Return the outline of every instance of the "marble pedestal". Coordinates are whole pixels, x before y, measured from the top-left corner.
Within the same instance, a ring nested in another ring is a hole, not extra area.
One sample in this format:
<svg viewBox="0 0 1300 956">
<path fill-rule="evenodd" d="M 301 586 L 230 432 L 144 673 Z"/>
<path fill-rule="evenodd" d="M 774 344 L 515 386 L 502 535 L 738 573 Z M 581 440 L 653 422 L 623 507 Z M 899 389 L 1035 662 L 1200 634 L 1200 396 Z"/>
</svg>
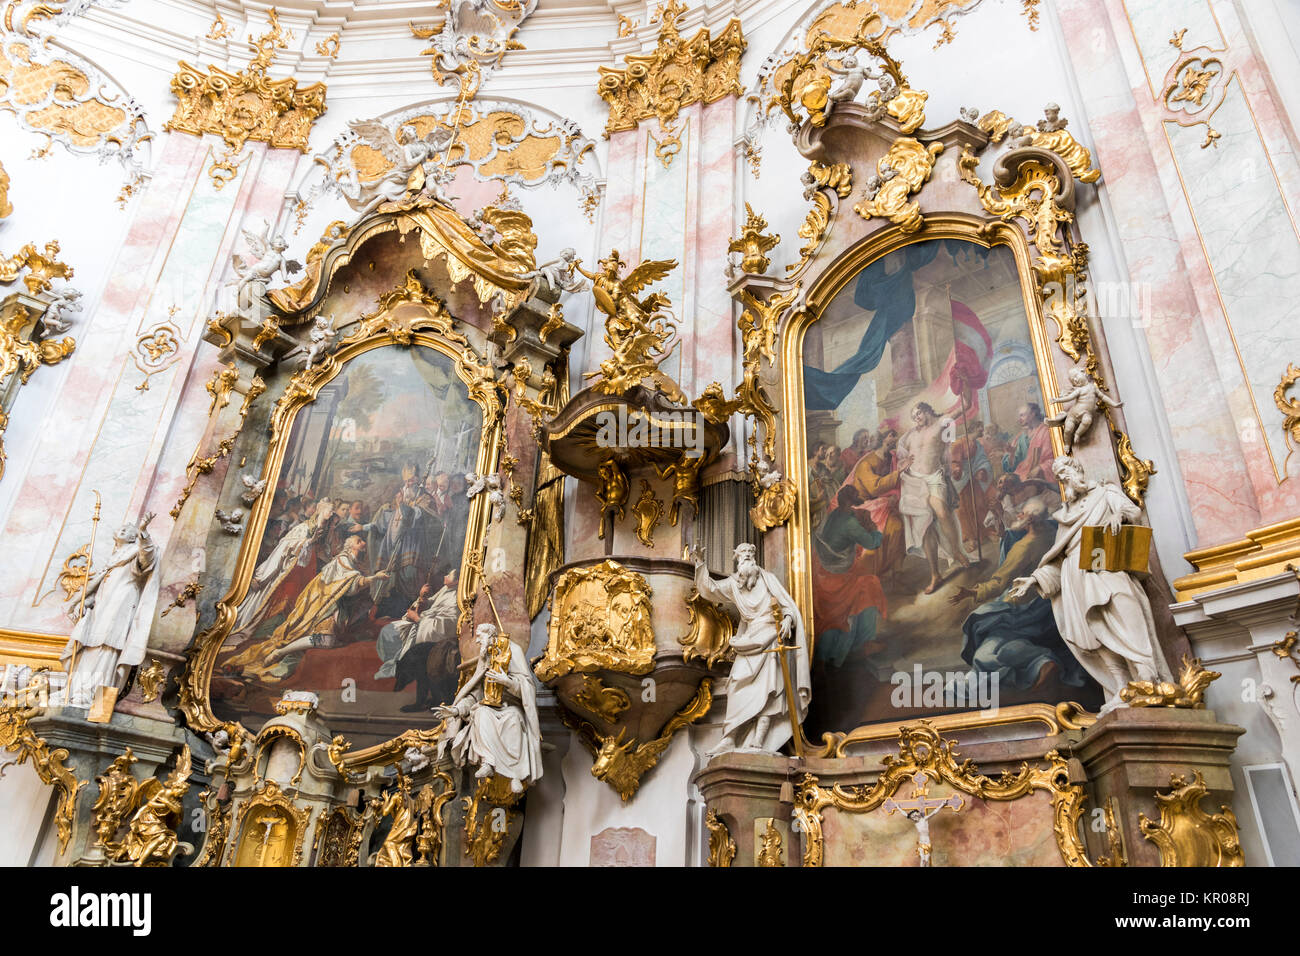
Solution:
<svg viewBox="0 0 1300 956">
<path fill-rule="evenodd" d="M 1171 791 L 1171 775 L 1178 774 L 1190 781 L 1195 770 L 1202 774 L 1208 793 L 1203 802 L 1207 813 L 1217 813 L 1221 805 L 1230 805 L 1233 791 L 1229 762 L 1243 728 L 1220 722 L 1212 710 L 1122 707 L 1101 717 L 1094 725 L 1086 729 L 1071 751 L 1082 764 L 1090 785 L 1092 807 L 1103 807 L 1114 797 L 1116 821 L 1120 827 L 1130 866 L 1160 866 L 1159 848 L 1142 834 L 1138 821 L 1139 812 L 1156 822 L 1161 818 L 1153 793 Z"/>
</svg>

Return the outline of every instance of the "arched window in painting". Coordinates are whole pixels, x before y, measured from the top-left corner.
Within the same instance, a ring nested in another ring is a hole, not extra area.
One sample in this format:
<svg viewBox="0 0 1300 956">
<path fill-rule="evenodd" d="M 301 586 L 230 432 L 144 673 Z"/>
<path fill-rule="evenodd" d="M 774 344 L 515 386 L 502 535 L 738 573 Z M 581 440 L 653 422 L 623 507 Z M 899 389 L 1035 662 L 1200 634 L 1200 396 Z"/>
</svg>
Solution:
<svg viewBox="0 0 1300 956">
<path fill-rule="evenodd" d="M 1060 640 L 1048 601 L 1036 595 L 1017 603 L 1004 597 L 1013 578 L 1029 573 L 1053 543 L 1059 488 L 1050 471 L 1053 446 L 1017 262 L 1011 248 L 955 239 L 932 239 L 900 247 L 867 264 L 838 291 L 804 334 L 801 368 L 805 407 L 808 526 L 814 643 L 813 699 L 807 723 L 808 738 L 869 724 L 975 709 L 1072 700 L 1095 709 L 1100 691 Z"/>
<path fill-rule="evenodd" d="M 434 347 L 376 347 L 352 358 L 297 413 L 289 429 L 257 543 L 253 576 L 216 661 L 211 693 L 215 710 L 255 726 L 274 714 L 273 705 L 285 691 L 312 691 L 320 697 L 320 713 L 331 729 L 363 745 L 389 739 L 408 727 L 433 725 L 430 707 L 451 701 L 458 678 L 458 588 L 471 509 L 464 476 L 479 469 L 483 414 L 457 375 L 453 359 Z"/>
</svg>

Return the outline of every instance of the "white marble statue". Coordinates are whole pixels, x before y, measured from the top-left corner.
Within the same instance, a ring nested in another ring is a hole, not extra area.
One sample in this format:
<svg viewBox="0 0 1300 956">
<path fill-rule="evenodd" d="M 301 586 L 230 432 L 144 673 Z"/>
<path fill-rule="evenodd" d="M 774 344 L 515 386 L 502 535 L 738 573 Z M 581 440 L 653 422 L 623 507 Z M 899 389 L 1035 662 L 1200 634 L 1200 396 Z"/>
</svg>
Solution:
<svg viewBox="0 0 1300 956">
<path fill-rule="evenodd" d="M 860 91 L 866 79 L 878 76 L 869 67 L 860 65 L 856 57 L 848 54 L 837 63 L 828 60 L 825 64 L 827 71 L 839 78 L 827 93 L 827 98 L 832 104 L 842 102 L 853 101 Z"/>
<path fill-rule="evenodd" d="M 441 155 L 451 143 L 455 131 L 439 125 L 421 139 L 414 125 L 402 124 L 395 137 L 379 119 L 350 120 L 349 127 L 361 140 L 384 156 L 392 164 L 381 178 L 371 183 L 360 183 L 354 166 L 347 164 L 351 179 L 338 185 L 352 207 L 363 217 L 386 202 L 402 200 L 409 193 L 426 193 L 442 201 L 449 199 L 440 191 L 443 184 L 439 168 Z"/>
<path fill-rule="evenodd" d="M 240 494 L 241 501 L 250 506 L 260 497 L 266 486 L 266 479 L 260 479 L 252 475 L 245 473 L 239 476 L 244 489 Z"/>
<path fill-rule="evenodd" d="M 136 525 L 125 524 L 115 533 L 113 551 L 102 567 L 92 572 L 85 588 L 83 606 L 81 594 L 74 597 L 68 612 L 76 624 L 60 657 L 69 670 L 68 699 L 73 706 L 89 708 L 99 687 L 123 687 L 130 668 L 143 662 L 149 627 L 135 627 L 135 616 L 144 587 L 156 564 L 157 549 L 146 529 L 154 514 L 146 512 Z"/>
<path fill-rule="evenodd" d="M 579 292 L 587 287 L 587 283 L 576 270 L 576 250 L 572 248 L 564 248 L 558 258 L 539 265 L 534 271 L 524 274 L 522 278 L 533 281 L 539 288 L 544 287 L 555 290 L 557 296 L 560 291 Z"/>
<path fill-rule="evenodd" d="M 277 273 L 283 272 L 286 277 L 302 269 L 301 263 L 284 256 L 288 243 L 282 235 L 271 235 L 271 225 L 264 219 L 262 233 L 241 229 L 241 234 L 247 244 L 251 257 L 240 254 L 232 255 L 232 265 L 238 278 L 232 284 L 236 286 L 236 300 L 239 308 L 247 309 L 264 296 L 270 283 Z"/>
<path fill-rule="evenodd" d="M 333 318 L 322 314 L 316 317 L 309 335 L 310 344 L 306 361 L 305 368 L 309 370 L 322 358 L 326 355 L 331 346 L 336 334 L 333 328 Z"/>
<path fill-rule="evenodd" d="M 1055 403 L 1068 406 L 1065 412 L 1045 419 L 1046 424 L 1053 427 L 1060 427 L 1067 454 L 1072 454 L 1075 444 L 1082 441 L 1090 429 L 1102 405 L 1119 407 L 1123 404 L 1112 399 L 1103 392 L 1083 365 L 1070 368 L 1068 375 L 1071 388 L 1064 394 L 1051 400 Z"/>
<path fill-rule="evenodd" d="M 809 649 L 801 615 L 789 593 L 772 573 L 758 566 L 754 545 L 743 543 L 735 548 L 735 572 L 723 581 L 713 581 L 704 562 L 704 548 L 693 548 L 690 555 L 695 566 L 695 587 L 705 599 L 733 606 L 742 620 L 730 643 L 736 654 L 727 689 L 727 706 L 722 738 L 713 754 L 734 750 L 745 751 L 776 752 L 793 736 L 781 657 L 786 655 L 791 682 L 796 692 L 795 715 L 802 722 L 811 698 Z M 791 651 L 775 651 L 778 645 L 793 646 Z"/>
<path fill-rule="evenodd" d="M 83 311 L 79 300 L 83 297 L 79 290 L 71 287 L 60 289 L 47 307 L 42 319 L 46 334 L 61 334 L 66 332 L 71 324 L 70 316 Z"/>
<path fill-rule="evenodd" d="M 1073 655 L 1105 690 L 1106 700 L 1102 713 L 1123 705 L 1118 694 L 1131 680 L 1173 680 L 1159 645 L 1149 601 L 1136 576 L 1124 571 L 1093 570 L 1079 567 L 1083 528 L 1097 525 L 1117 533 L 1123 523 L 1132 523 L 1141 512 L 1116 483 L 1089 481 L 1078 461 L 1065 455 L 1053 462 L 1053 472 L 1064 488 L 1063 504 L 1052 516 L 1058 525 L 1055 542 L 1030 576 L 1015 578 L 1007 595 L 1013 599 L 1023 598 L 1033 587 L 1050 599 L 1057 628 Z"/>
<path fill-rule="evenodd" d="M 495 773 L 509 780 L 511 791 L 518 794 L 542 776 L 541 739 L 533 674 L 525 661 L 522 649 L 507 640 L 508 662 L 503 668 L 497 664 L 498 631 L 494 624 L 484 622 L 476 630 L 479 653 L 476 669 L 449 705 L 439 705 L 433 711 L 449 721 L 438 742 L 438 758 L 448 749 L 456 766 L 477 765 L 476 778 L 486 778 Z M 486 698 L 489 683 L 500 686 L 500 704 L 495 706 Z"/>
</svg>

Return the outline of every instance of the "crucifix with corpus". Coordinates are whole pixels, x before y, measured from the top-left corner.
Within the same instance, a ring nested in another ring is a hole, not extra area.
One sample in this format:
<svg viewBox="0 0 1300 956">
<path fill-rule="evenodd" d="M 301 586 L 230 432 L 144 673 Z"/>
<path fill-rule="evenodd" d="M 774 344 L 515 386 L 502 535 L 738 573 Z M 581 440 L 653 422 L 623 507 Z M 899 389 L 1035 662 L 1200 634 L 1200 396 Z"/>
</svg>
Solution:
<svg viewBox="0 0 1300 956">
<path fill-rule="evenodd" d="M 930 798 L 928 794 L 929 778 L 924 772 L 918 772 L 912 777 L 913 791 L 909 798 L 897 801 L 892 797 L 885 800 L 881 807 L 888 813 L 901 812 L 914 823 L 917 831 L 917 851 L 920 858 L 920 867 L 931 867 L 931 849 L 928 819 L 946 807 L 958 812 L 964 805 L 963 797 L 955 793 L 944 799 Z"/>
</svg>

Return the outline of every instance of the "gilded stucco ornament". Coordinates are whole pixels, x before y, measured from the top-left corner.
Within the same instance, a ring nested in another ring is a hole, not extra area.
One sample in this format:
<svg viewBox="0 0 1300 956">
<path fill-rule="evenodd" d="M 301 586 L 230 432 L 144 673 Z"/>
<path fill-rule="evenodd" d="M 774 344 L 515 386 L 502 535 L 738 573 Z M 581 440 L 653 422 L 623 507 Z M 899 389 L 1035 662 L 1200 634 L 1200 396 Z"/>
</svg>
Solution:
<svg viewBox="0 0 1300 956">
<path fill-rule="evenodd" d="M 435 82 L 443 86 L 454 80 L 459 84 L 459 101 L 466 102 L 473 99 L 483 79 L 499 66 L 504 55 L 510 51 L 525 48 L 512 38 L 521 25 L 536 9 L 537 0 L 448 0 L 444 21 L 440 25 L 426 28 L 410 23 L 413 37 L 433 41 L 419 54 L 431 57 L 430 68 Z"/>
<path fill-rule="evenodd" d="M 785 866 L 783 836 L 776 826 L 774 818 L 768 818 L 763 832 L 760 838 L 760 844 L 756 859 L 757 866 L 761 868 L 777 868 Z"/>
<path fill-rule="evenodd" d="M 132 816 L 118 858 L 136 867 L 170 866 L 177 853 L 192 853 L 193 847 L 178 840 L 177 831 L 182 823 L 182 801 L 190 786 L 189 778 L 192 771 L 192 759 L 189 745 L 184 745 L 174 768 L 165 781 L 154 778 L 143 783 L 134 797 L 139 807 Z"/>
<path fill-rule="evenodd" d="M 630 698 L 624 691 L 616 687 L 606 686 L 600 677 L 586 674 L 580 676 L 581 683 L 579 689 L 573 694 L 572 701 L 594 715 L 609 723 L 615 723 L 631 706 Z"/>
<path fill-rule="evenodd" d="M 824 164 L 814 161 L 800 179 L 804 186 L 804 198 L 813 204 L 796 234 L 806 242 L 799 250 L 799 259 L 786 267 L 787 273 L 796 274 L 800 273 L 820 247 L 828 232 L 834 207 L 831 194 L 842 200 L 849 196 L 852 189 L 852 170 L 847 164 Z"/>
<path fill-rule="evenodd" d="M 234 831 L 237 835 L 225 865 L 241 867 L 295 867 L 301 864 L 304 840 L 312 810 L 301 808 L 282 791 L 278 783 L 272 780 L 266 782 L 241 804 L 235 816 Z"/>
<path fill-rule="evenodd" d="M 93 155 L 102 162 L 113 158 L 121 163 L 128 177 L 122 191 L 128 195 L 136 191 L 147 177 L 149 131 L 142 106 L 117 83 L 63 43 L 51 44 L 54 32 L 89 7 L 90 3 L 66 3 L 61 0 L 4 0 L 1 33 L 4 42 L 0 48 L 0 109 L 13 113 L 21 127 L 44 137 L 44 145 L 33 152 L 33 158 L 46 157 L 56 141 L 76 155 Z"/>
<path fill-rule="evenodd" d="M 601 518 L 597 536 L 600 540 L 605 537 L 607 524 L 612 528 L 613 524 L 624 520 L 629 492 L 629 486 L 625 471 L 614 457 L 609 457 L 602 461 L 597 468 L 598 482 L 594 494 L 601 508 Z"/>
<path fill-rule="evenodd" d="M 312 124 L 325 110 L 326 85 L 317 83 L 299 88 L 296 78 L 271 79 L 268 73 L 278 50 L 286 49 L 293 34 L 281 27 L 275 7 L 270 8 L 268 31 L 247 41 L 255 58 L 240 73 L 231 73 L 211 64 L 206 72 L 184 61 L 179 62 L 180 70 L 172 77 L 171 88 L 179 101 L 171 119 L 165 124 L 164 129 L 199 135 L 211 133 L 222 137 L 227 149 L 215 159 L 208 172 L 216 189 L 237 175 L 239 156 L 248 140 L 263 142 L 274 148 L 294 148 L 306 154 Z"/>
<path fill-rule="evenodd" d="M 739 236 L 730 239 L 727 253 L 741 256 L 739 266 L 744 273 L 761 274 L 765 273 L 771 264 L 767 254 L 780 243 L 780 234 L 767 234 L 768 223 L 765 218 L 755 212 L 750 204 L 746 202 L 746 220 L 741 229 Z"/>
<path fill-rule="evenodd" d="M 706 824 L 709 834 L 709 851 L 708 862 L 710 867 L 727 868 L 731 866 L 737 851 L 736 843 L 732 838 L 725 822 L 721 820 L 714 809 L 710 808 L 706 816 Z"/>
<path fill-rule="evenodd" d="M 646 674 L 653 668 L 655 643 L 651 623 L 651 590 L 643 576 L 609 559 L 598 564 L 565 570 L 556 580 L 551 598 L 551 614 L 546 652 L 533 668 L 539 679 L 545 682 L 572 672 L 592 672 L 603 669 L 638 675 Z"/>
<path fill-rule="evenodd" d="M 1133 681 L 1120 691 L 1120 698 L 1131 707 L 1159 707 L 1201 709 L 1205 708 L 1204 693 L 1212 682 L 1222 675 L 1218 672 L 1206 669 L 1198 658 L 1194 659 L 1184 656 L 1177 683 L 1165 681 Z"/>
<path fill-rule="evenodd" d="M 1222 805 L 1218 814 L 1207 814 L 1199 805 L 1208 792 L 1200 771 L 1193 769 L 1193 780 L 1189 783 L 1183 775 L 1171 773 L 1171 791 L 1166 794 L 1156 793 L 1154 797 L 1161 814 L 1158 824 L 1140 812 L 1138 819 L 1139 827 L 1146 838 L 1158 846 L 1162 867 L 1242 867 L 1244 860 L 1235 813 L 1227 806 Z"/>
<path fill-rule="evenodd" d="M 823 866 L 826 852 L 822 814 L 829 809 L 858 814 L 879 810 L 904 784 L 911 783 L 918 774 L 965 794 L 987 801 L 1011 801 L 1042 791 L 1050 796 L 1056 841 L 1065 864 L 1071 867 L 1092 867 L 1078 827 L 1086 799 L 1082 786 L 1070 782 L 1069 762 L 1054 749 L 1044 756 L 1045 766 L 1022 764 L 1018 771 L 1007 771 L 995 779 L 981 774 L 971 760 L 959 761 L 955 743 L 942 737 L 927 721 L 899 728 L 899 755 L 883 757 L 884 770 L 872 786 L 823 788 L 815 775 L 806 772 L 796 789 L 793 816 L 798 829 L 804 836 L 803 866 Z"/>
<path fill-rule="evenodd" d="M 59 363 L 69 356 L 77 346 L 73 337 L 55 339 L 39 334 L 37 319 L 25 304 L 16 301 L 16 296 L 7 298 L 0 305 L 0 384 L 10 391 L 27 383 L 38 368 Z M 6 460 L 3 442 L 3 436 L 9 422 L 9 413 L 0 407 L 0 479 L 4 473 Z M 54 329 L 47 325 L 42 331 L 47 334 Z M 25 281 L 33 279 L 31 274 L 24 277 Z M 13 281 L 7 280 L 0 274 L 0 281 Z M 4 262 L 0 259 L 0 270 Z"/>
<path fill-rule="evenodd" d="M 701 681 L 692 699 L 672 716 L 657 737 L 646 742 L 639 742 L 634 738 L 625 740 L 626 728 L 620 729 L 618 735 L 602 735 L 589 722 L 577 720 L 562 710 L 561 717 L 565 724 L 578 732 L 578 737 L 593 755 L 592 775 L 612 787 L 625 803 L 635 796 L 644 775 L 656 765 L 678 730 L 701 719 L 711 707 L 713 678 L 706 677 Z"/>
<path fill-rule="evenodd" d="M 0 163 L 0 219 L 6 218 L 12 214 L 13 210 L 13 206 L 9 199 L 9 193 L 11 181 L 2 163 Z"/>
<path fill-rule="evenodd" d="M 678 123 L 680 109 L 695 103 L 709 104 L 743 91 L 739 79 L 740 59 L 746 45 L 739 19 L 732 19 L 716 39 L 703 27 L 690 41 L 679 35 L 677 24 L 686 8 L 673 0 L 659 6 L 656 13 L 660 26 L 657 48 L 649 54 L 629 54 L 622 69 L 602 66 L 596 92 L 609 104 L 609 118 L 604 132 L 607 138 L 614 132 L 635 129 L 642 120 L 658 118 L 659 134 L 655 139 L 657 157 L 666 168 L 681 149 L 680 137 L 683 129 Z"/>
<path fill-rule="evenodd" d="M 647 548 L 654 548 L 653 533 L 664 515 L 665 508 L 663 503 L 655 494 L 648 480 L 642 479 L 641 493 L 632 510 L 637 520 L 636 533 L 639 541 Z"/>
<path fill-rule="evenodd" d="M 1006 137 L 1013 146 L 1033 146 L 1049 150 L 1061 158 L 1074 177 L 1081 182 L 1090 184 L 1100 180 L 1100 171 L 1093 166 L 1090 151 L 1079 143 L 1066 129 L 1068 121 L 1060 117 L 1060 106 L 1049 102 L 1044 109 L 1044 118 L 1032 126 L 1019 123 L 999 110 L 993 110 L 978 118 L 976 125 L 988 134 L 991 142 L 999 143 Z"/>
<path fill-rule="evenodd" d="M 900 137 L 877 163 L 878 175 L 871 177 L 866 184 L 863 200 L 854 205 L 854 211 L 867 220 L 877 216 L 887 218 L 897 225 L 904 234 L 911 234 L 919 230 L 923 224 L 919 203 L 908 200 L 910 195 L 919 191 L 931 176 L 936 158 L 943 150 L 943 144 L 938 142 L 926 145 L 910 137 Z"/>
<path fill-rule="evenodd" d="M 474 794 L 461 798 L 465 813 L 464 824 L 464 854 L 469 856 L 475 867 L 487 867 L 498 861 L 504 848 L 505 839 L 517 814 L 515 808 L 522 794 L 513 790 L 505 778 L 495 775 L 476 779 Z"/>
<path fill-rule="evenodd" d="M 721 606 L 704 598 L 693 588 L 687 600 L 689 617 L 687 634 L 678 639 L 681 646 L 684 661 L 701 660 L 710 668 L 720 661 L 730 661 L 736 654 L 729 644 L 735 632 L 735 623 Z"/>
<path fill-rule="evenodd" d="M 1300 368 L 1289 362 L 1287 368 L 1274 391 L 1273 396 L 1277 409 L 1283 416 L 1282 426 L 1288 449 L 1288 455 L 1283 467 L 1285 469 L 1296 446 L 1300 444 L 1300 398 L 1290 397 L 1287 393 L 1300 379 Z"/>
<path fill-rule="evenodd" d="M 25 243 L 13 256 L 0 256 L 0 283 L 13 283 L 26 270 L 27 274 L 22 276 L 23 283 L 33 296 L 51 291 L 53 279 L 71 279 L 75 271 L 57 258 L 61 247 L 56 239 L 45 243 L 43 250 L 38 250 L 34 242 Z"/>
<path fill-rule="evenodd" d="M 69 752 L 62 748 L 52 748 L 30 728 L 30 720 L 41 715 L 49 702 L 49 673 L 42 669 L 32 676 L 27 686 L 0 704 L 0 750 L 17 754 L 16 763 L 20 765 L 29 761 L 43 783 L 54 786 L 59 794 L 54 815 L 60 853 L 65 852 L 71 835 L 77 795 L 87 781 L 80 781 L 67 763 Z"/>
</svg>

